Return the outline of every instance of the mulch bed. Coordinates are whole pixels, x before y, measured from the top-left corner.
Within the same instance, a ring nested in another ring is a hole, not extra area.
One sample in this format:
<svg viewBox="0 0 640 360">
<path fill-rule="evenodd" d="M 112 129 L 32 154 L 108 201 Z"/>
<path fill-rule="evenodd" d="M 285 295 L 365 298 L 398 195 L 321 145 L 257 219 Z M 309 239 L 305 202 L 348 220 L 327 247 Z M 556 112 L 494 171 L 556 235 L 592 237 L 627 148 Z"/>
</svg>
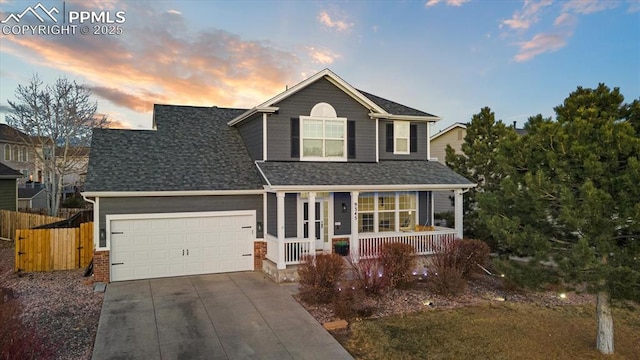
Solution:
<svg viewBox="0 0 640 360">
<path fill-rule="evenodd" d="M 12 243 L 0 241 L 0 288 L 4 294 L 4 301 L 17 301 L 22 311 L 20 318 L 25 326 L 29 328 L 35 328 L 37 333 L 42 336 L 42 342 L 52 350 L 54 359 L 91 359 L 104 293 L 94 293 L 91 278 L 85 278 L 83 269 L 50 272 L 28 273 L 15 273 L 13 269 L 15 260 L 15 250 Z"/>
<path fill-rule="evenodd" d="M 450 309 L 504 301 L 519 303 L 529 303 L 544 306 L 557 306 L 591 304 L 595 304 L 595 296 L 584 292 L 567 292 L 563 298 L 559 292 L 551 291 L 540 292 L 508 290 L 503 286 L 501 278 L 484 275 L 477 275 L 473 280 L 469 282 L 465 291 L 460 295 L 453 297 L 448 297 L 436 294 L 428 290 L 425 280 L 416 280 L 405 289 L 392 289 L 377 297 L 373 297 L 368 300 L 374 303 L 374 313 L 368 318 L 379 318 L 393 315 L 408 314 L 420 311 L 431 311 L 437 309 Z M 315 319 L 321 323 L 337 320 L 331 304 L 316 305 L 303 302 L 297 295 L 296 298 Z"/>
</svg>

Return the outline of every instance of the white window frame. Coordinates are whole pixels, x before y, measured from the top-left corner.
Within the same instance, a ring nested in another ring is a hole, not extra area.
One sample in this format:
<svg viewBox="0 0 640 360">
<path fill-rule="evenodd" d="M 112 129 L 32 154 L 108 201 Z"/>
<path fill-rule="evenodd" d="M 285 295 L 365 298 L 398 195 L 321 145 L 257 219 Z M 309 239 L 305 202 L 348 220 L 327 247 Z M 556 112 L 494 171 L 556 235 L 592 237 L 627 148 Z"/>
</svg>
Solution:
<svg viewBox="0 0 640 360">
<path fill-rule="evenodd" d="M 393 122 L 394 130 L 394 154 L 410 154 L 410 121 L 405 121 L 397 120 Z M 398 150 L 398 140 L 406 140 L 406 151 L 402 151 Z M 406 127 L 406 137 L 399 136 L 401 127 Z"/>
<path fill-rule="evenodd" d="M 326 103 L 318 103 L 313 107 L 309 116 L 300 115 L 300 161 L 334 161 L 338 162 L 342 161 L 347 162 L 347 118 L 337 116 L 335 111 L 331 105 Z M 322 140 L 322 156 L 305 156 L 304 151 L 304 139 L 310 140 L 308 139 Z M 311 120 L 316 121 L 322 121 L 322 137 L 313 137 L 305 136 L 304 131 L 304 123 Z M 342 123 L 343 133 L 343 138 L 328 138 L 326 135 L 326 121 L 338 121 Z M 341 140 L 343 143 L 342 150 L 343 156 L 326 156 L 326 140 Z"/>
<path fill-rule="evenodd" d="M 11 161 L 11 147 L 9 144 L 5 144 L 4 149 L 4 160 L 7 161 Z"/>
<path fill-rule="evenodd" d="M 374 208 L 373 211 L 367 210 L 359 210 L 359 215 L 366 214 L 373 214 L 373 232 L 361 232 L 364 233 L 396 233 L 404 230 L 400 221 L 400 213 L 409 211 L 414 212 L 415 225 L 418 225 L 420 217 L 419 210 L 419 192 L 415 191 L 391 191 L 389 192 L 377 192 L 373 193 Z M 380 226 L 380 213 L 394 213 L 394 223 L 393 225 L 394 231 L 380 231 L 379 224 Z M 380 210 L 379 205 L 379 198 L 385 194 L 394 194 L 395 198 L 395 208 L 392 210 Z M 413 195 L 415 199 L 415 209 L 400 209 L 400 195 L 402 194 Z M 366 194 L 371 194 L 368 192 L 359 193 L 358 203 L 361 203 L 360 197 Z"/>
</svg>

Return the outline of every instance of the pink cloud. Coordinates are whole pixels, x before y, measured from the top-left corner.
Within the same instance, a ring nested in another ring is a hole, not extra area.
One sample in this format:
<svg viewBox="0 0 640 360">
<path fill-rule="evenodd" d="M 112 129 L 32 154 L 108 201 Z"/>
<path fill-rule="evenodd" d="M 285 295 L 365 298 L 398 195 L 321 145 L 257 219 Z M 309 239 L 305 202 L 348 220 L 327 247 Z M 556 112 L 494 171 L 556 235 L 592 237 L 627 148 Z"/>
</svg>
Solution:
<svg viewBox="0 0 640 360">
<path fill-rule="evenodd" d="M 563 9 L 566 12 L 570 11 L 579 14 L 589 14 L 602 11 L 611 9 L 617 7 L 618 3 L 613 1 L 607 0 L 604 1 L 600 0 L 570 0 L 564 4 Z"/>
<path fill-rule="evenodd" d="M 21 57 L 28 62 L 82 76 L 94 94 L 119 106 L 141 112 L 151 112 L 153 103 L 163 103 L 210 106 L 249 107 L 258 104 L 284 88 L 285 84 L 297 82 L 296 74 L 301 61 L 296 54 L 278 49 L 268 41 L 250 41 L 223 30 L 211 29 L 195 33 L 190 32 L 183 16 L 176 11 L 150 14 L 142 18 L 153 19 L 144 24 L 140 21 L 122 24 L 126 36 L 4 36 L 2 51 Z M 146 7 L 140 11 L 153 12 L 151 8 Z"/>
<path fill-rule="evenodd" d="M 531 59 L 536 56 L 544 53 L 556 51 L 565 46 L 566 42 L 565 36 L 558 34 L 545 34 L 541 33 L 536 35 L 529 41 L 519 43 L 520 51 L 517 55 L 514 56 L 514 60 L 518 62 L 523 62 Z"/>
<path fill-rule="evenodd" d="M 326 65 L 332 64 L 336 59 L 341 57 L 340 55 L 333 52 L 327 49 L 320 49 L 313 47 L 306 47 L 307 51 L 313 62 L 321 64 Z"/>
<path fill-rule="evenodd" d="M 468 2 L 472 0 L 444 0 L 445 4 L 449 6 L 459 7 Z M 444 1 L 440 0 L 430 0 L 425 3 L 426 8 L 427 7 L 431 7 L 436 5 Z"/>
<path fill-rule="evenodd" d="M 554 22 L 554 26 L 563 27 L 567 27 L 574 28 L 577 22 L 577 19 L 575 15 L 567 13 L 562 13 L 556 18 Z"/>
<path fill-rule="evenodd" d="M 552 4 L 552 0 L 543 0 L 538 2 L 530 1 L 525 1 L 522 10 L 517 11 L 513 14 L 511 19 L 501 21 L 500 27 L 505 26 L 509 27 L 511 29 L 522 30 L 526 30 L 533 24 L 539 21 L 539 14 L 543 8 Z"/>
<path fill-rule="evenodd" d="M 337 20 L 332 18 L 326 10 L 322 10 L 318 16 L 320 23 L 330 28 L 341 32 L 350 30 L 354 24 L 347 21 L 345 16 L 338 16 L 342 19 Z M 334 14 L 334 18 L 339 17 Z"/>
</svg>

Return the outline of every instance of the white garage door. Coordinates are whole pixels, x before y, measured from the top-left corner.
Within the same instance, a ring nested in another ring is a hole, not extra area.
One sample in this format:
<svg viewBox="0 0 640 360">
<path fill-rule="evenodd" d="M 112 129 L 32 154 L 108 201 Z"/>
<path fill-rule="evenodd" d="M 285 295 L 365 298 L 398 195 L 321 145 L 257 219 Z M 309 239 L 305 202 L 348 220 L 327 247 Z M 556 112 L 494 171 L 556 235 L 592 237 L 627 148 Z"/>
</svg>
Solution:
<svg viewBox="0 0 640 360">
<path fill-rule="evenodd" d="M 254 265 L 253 256 L 255 213 L 237 212 L 160 214 L 138 215 L 116 215 L 107 217 L 107 222 L 110 226 L 110 243 L 111 281 L 117 281 L 226 272 L 253 270 Z"/>
</svg>

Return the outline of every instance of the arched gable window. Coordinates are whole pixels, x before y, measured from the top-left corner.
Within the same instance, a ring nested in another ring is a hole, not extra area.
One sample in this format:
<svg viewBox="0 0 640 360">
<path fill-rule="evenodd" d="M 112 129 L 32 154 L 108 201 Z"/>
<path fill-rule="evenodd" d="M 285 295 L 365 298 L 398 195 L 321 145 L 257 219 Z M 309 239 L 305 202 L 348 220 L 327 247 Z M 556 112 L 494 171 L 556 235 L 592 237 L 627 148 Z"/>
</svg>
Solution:
<svg viewBox="0 0 640 360">
<path fill-rule="evenodd" d="M 322 161 L 346 161 L 347 157 L 347 143 L 346 139 L 347 127 L 347 119 L 338 117 L 334 108 L 328 103 L 321 102 L 317 104 L 312 108 L 309 116 L 300 116 L 301 127 L 300 132 L 300 136 L 301 142 L 300 147 L 301 160 Z"/>
<path fill-rule="evenodd" d="M 5 144 L 4 149 L 4 160 L 6 161 L 10 161 L 11 159 L 11 147 L 9 144 Z"/>
</svg>

